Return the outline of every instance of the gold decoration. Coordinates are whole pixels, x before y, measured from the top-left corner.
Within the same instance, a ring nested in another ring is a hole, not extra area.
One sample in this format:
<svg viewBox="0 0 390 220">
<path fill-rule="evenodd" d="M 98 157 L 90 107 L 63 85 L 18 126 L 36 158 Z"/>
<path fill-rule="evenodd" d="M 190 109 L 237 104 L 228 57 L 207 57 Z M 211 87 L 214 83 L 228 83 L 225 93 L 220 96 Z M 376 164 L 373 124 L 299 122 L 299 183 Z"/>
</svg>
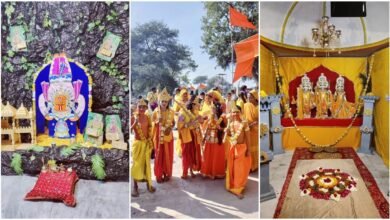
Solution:
<svg viewBox="0 0 390 220">
<path fill-rule="evenodd" d="M 373 114 L 373 110 L 371 109 L 365 109 L 363 113 L 363 115 L 367 116 L 371 116 Z"/>
<path fill-rule="evenodd" d="M 269 131 L 268 125 L 264 123 L 260 123 L 260 138 L 264 137 L 265 136 L 266 136 Z"/>
<path fill-rule="evenodd" d="M 260 158 L 261 162 L 264 162 L 262 163 L 269 161 L 269 157 L 267 153 L 263 151 L 260 151 Z"/>
<path fill-rule="evenodd" d="M 332 153 L 322 152 L 318 152 L 320 153 L 315 153 L 313 157 L 315 159 L 342 159 L 342 154 L 340 153 Z"/>
<path fill-rule="evenodd" d="M 169 102 L 171 99 L 172 98 L 167 91 L 165 87 L 158 95 L 158 100 L 161 101 L 165 101 Z"/>
<path fill-rule="evenodd" d="M 256 100 L 259 100 L 259 92 L 258 94 L 257 90 L 254 89 L 249 92 Z"/>
<path fill-rule="evenodd" d="M 143 98 L 139 100 L 137 104 L 137 106 L 147 106 L 147 105 L 144 99 Z"/>
<path fill-rule="evenodd" d="M 278 107 L 274 107 L 274 109 L 273 107 L 271 111 L 273 115 L 277 115 L 281 113 L 281 109 Z"/>
</svg>

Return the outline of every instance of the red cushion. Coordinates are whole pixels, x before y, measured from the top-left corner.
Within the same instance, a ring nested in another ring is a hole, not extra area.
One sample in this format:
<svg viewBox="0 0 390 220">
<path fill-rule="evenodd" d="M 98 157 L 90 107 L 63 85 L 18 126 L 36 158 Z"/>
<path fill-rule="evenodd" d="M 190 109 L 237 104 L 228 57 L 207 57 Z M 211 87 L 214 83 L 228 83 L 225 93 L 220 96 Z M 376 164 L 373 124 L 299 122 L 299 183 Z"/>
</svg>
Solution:
<svg viewBox="0 0 390 220">
<path fill-rule="evenodd" d="M 74 207 L 76 205 L 76 201 L 74 195 L 75 185 L 78 179 L 78 177 L 75 171 L 70 172 L 64 171 L 66 172 L 41 172 L 35 185 L 33 189 L 26 195 L 25 200 L 57 200 L 61 201 L 65 203 L 65 205 Z"/>
</svg>

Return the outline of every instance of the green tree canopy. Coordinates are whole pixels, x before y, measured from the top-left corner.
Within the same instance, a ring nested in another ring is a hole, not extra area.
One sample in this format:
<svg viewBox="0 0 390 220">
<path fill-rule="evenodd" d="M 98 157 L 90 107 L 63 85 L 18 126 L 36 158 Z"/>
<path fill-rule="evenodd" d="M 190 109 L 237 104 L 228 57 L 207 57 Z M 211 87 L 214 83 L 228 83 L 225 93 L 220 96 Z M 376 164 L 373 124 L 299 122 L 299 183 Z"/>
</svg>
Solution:
<svg viewBox="0 0 390 220">
<path fill-rule="evenodd" d="M 195 62 L 191 57 L 192 54 L 188 46 L 178 43 L 178 37 L 179 31 L 177 30 L 171 29 L 164 23 L 157 21 L 153 21 L 134 27 L 131 32 L 131 69 L 132 77 L 131 90 L 134 96 L 143 95 L 145 96 L 151 87 L 156 87 L 160 84 L 160 87 L 166 87 L 171 92 L 182 82 L 188 83 L 188 72 L 196 70 L 197 66 Z"/>
<path fill-rule="evenodd" d="M 195 77 L 192 81 L 194 85 L 195 84 L 206 83 L 208 78 L 208 76 L 199 76 Z"/>
<path fill-rule="evenodd" d="M 209 78 L 206 83 L 207 83 L 207 90 L 213 89 L 213 88 L 217 87 L 221 88 L 224 94 L 226 94 L 232 88 L 232 84 L 228 83 L 225 78 L 218 76 L 214 76 L 210 78 Z"/>
<path fill-rule="evenodd" d="M 233 6 L 236 9 L 247 16 L 249 21 L 258 27 L 258 2 L 232 2 L 228 3 L 224 2 L 205 2 L 203 7 L 207 10 L 206 14 L 202 19 L 202 29 L 203 33 L 202 38 L 203 44 L 202 49 L 209 54 L 210 58 L 215 59 L 220 67 L 226 70 L 231 63 L 232 48 L 231 45 L 231 37 L 234 44 L 249 37 L 257 33 L 257 30 L 254 30 L 237 27 L 233 27 L 233 32 L 231 29 L 229 23 L 229 5 Z M 256 59 L 254 63 L 253 72 L 255 78 L 258 79 L 258 59 Z M 234 54 L 233 61 L 236 62 Z"/>
</svg>

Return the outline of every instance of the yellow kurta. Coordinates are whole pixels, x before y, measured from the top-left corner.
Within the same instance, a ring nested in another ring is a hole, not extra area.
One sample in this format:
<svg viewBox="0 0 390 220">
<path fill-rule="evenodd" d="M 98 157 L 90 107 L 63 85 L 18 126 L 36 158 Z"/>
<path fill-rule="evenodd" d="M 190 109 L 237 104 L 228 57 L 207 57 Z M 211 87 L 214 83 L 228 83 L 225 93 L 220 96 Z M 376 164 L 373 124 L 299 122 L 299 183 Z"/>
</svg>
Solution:
<svg viewBox="0 0 390 220">
<path fill-rule="evenodd" d="M 212 111 L 212 109 L 213 103 L 207 104 L 209 103 L 203 102 L 203 104 L 200 111 L 199 110 L 199 115 L 203 117 L 208 116 Z"/>
<path fill-rule="evenodd" d="M 259 111 L 259 107 L 254 105 L 253 104 L 248 102 L 244 104 L 244 108 L 243 115 L 246 120 L 247 120 L 248 124 L 253 124 L 251 123 L 257 122 L 256 124 L 250 127 L 250 132 L 249 130 L 250 136 L 250 140 L 251 146 L 249 146 L 249 149 L 251 154 L 252 162 L 251 167 L 251 171 L 254 171 L 258 169 L 259 147 L 259 134 L 258 127 Z"/>
</svg>

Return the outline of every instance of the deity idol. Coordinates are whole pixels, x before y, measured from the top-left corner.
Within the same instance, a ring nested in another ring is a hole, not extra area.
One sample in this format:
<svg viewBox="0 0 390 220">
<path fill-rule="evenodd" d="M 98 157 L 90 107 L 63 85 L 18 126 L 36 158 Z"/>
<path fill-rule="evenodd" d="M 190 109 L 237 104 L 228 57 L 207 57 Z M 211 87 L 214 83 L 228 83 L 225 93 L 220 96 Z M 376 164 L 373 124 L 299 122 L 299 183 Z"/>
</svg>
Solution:
<svg viewBox="0 0 390 220">
<path fill-rule="evenodd" d="M 332 101 L 332 94 L 330 90 L 329 89 L 329 83 L 326 77 L 322 72 L 317 82 L 315 91 L 316 103 L 316 118 L 328 118 L 328 110 L 330 109 Z"/>
<path fill-rule="evenodd" d="M 48 122 L 49 136 L 59 138 L 75 138 L 77 131 L 77 122 L 85 110 L 86 104 L 85 98 L 80 92 L 83 81 L 79 80 L 72 82 L 72 74 L 69 62 L 64 54 L 56 54 L 50 67 L 49 82 L 41 81 L 42 93 L 38 98 L 39 110 Z"/>
<path fill-rule="evenodd" d="M 352 118 L 356 110 L 356 108 L 353 103 L 348 102 L 346 99 L 346 95 L 344 87 L 344 78 L 341 76 L 339 76 L 336 81 L 336 85 L 335 89 L 334 98 L 331 109 L 333 119 L 334 118 Z"/>
<path fill-rule="evenodd" d="M 315 106 L 315 98 L 314 93 L 312 90 L 312 84 L 310 81 L 309 77 L 305 74 L 304 75 L 301 79 L 301 83 L 300 85 L 297 89 L 297 103 L 293 100 L 292 104 L 297 104 L 297 118 L 299 119 L 306 118 L 310 118 L 311 116 L 311 110 L 316 107 Z"/>
</svg>

